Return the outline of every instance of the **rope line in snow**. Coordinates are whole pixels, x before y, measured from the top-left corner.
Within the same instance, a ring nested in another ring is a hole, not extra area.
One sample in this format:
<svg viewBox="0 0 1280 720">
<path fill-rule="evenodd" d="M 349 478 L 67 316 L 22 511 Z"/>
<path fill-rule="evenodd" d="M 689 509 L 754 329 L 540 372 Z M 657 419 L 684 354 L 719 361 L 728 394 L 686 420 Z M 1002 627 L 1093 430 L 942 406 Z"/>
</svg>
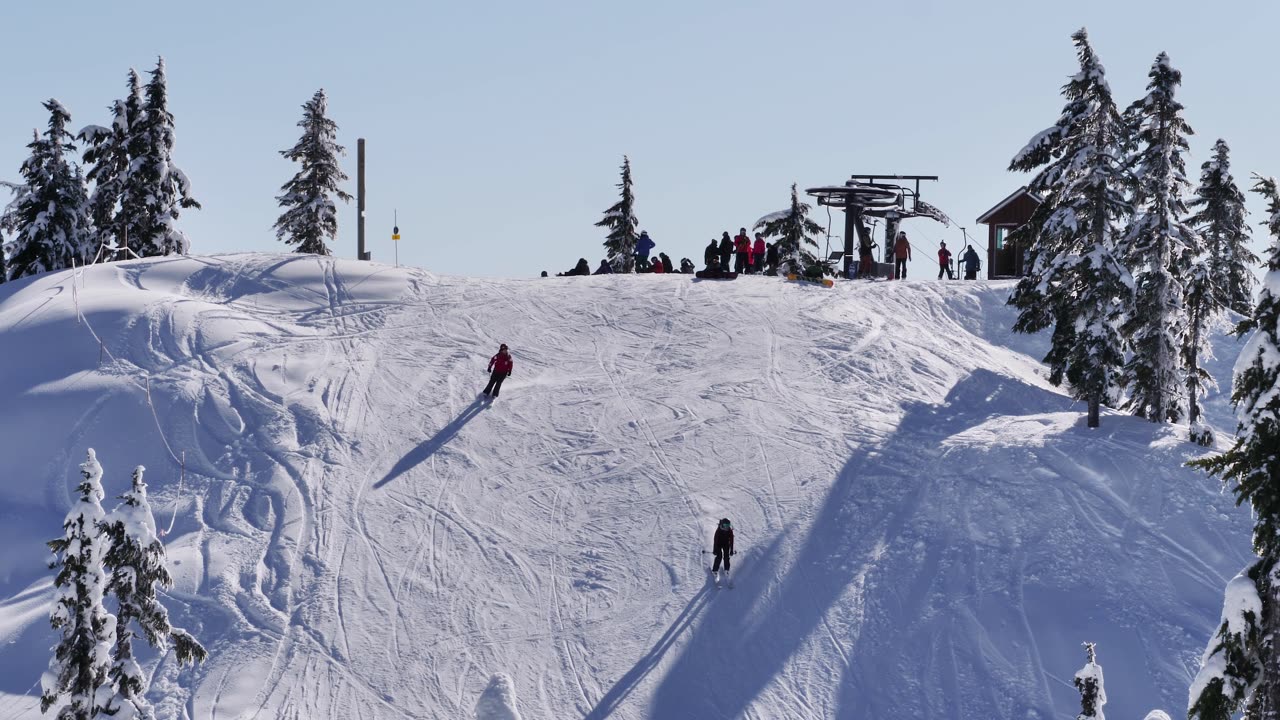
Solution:
<svg viewBox="0 0 1280 720">
<path fill-rule="evenodd" d="M 143 373 L 144 383 L 140 383 L 132 377 L 125 377 L 129 382 L 143 392 L 158 434 L 171 459 L 180 467 L 180 477 L 177 492 L 180 497 L 185 481 L 185 449 L 179 456 L 168 441 L 151 395 L 150 382 L 151 377 L 149 373 Z M 83 324 L 98 344 L 100 352 L 99 359 L 100 364 L 104 353 L 113 363 L 119 362 L 83 314 L 79 304 L 79 292 L 77 278 L 83 283 L 85 266 L 76 267 L 73 259 L 72 296 L 78 322 Z M 169 525 L 162 535 L 166 535 L 172 531 L 176 519 L 177 503 L 175 502 Z M 95 265 L 99 258 L 95 257 Z"/>
</svg>

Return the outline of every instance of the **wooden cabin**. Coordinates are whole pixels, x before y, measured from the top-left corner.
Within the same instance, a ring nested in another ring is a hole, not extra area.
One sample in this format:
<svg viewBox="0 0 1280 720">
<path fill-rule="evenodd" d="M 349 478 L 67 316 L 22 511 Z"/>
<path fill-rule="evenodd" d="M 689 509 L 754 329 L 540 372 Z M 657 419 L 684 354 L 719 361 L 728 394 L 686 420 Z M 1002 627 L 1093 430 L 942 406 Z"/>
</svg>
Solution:
<svg viewBox="0 0 1280 720">
<path fill-rule="evenodd" d="M 1029 221 L 1042 201 L 1023 186 L 977 218 L 977 223 L 988 225 L 988 241 L 986 265 L 988 279 L 1024 276 L 1024 248 L 1007 240 L 1011 231 Z"/>
</svg>

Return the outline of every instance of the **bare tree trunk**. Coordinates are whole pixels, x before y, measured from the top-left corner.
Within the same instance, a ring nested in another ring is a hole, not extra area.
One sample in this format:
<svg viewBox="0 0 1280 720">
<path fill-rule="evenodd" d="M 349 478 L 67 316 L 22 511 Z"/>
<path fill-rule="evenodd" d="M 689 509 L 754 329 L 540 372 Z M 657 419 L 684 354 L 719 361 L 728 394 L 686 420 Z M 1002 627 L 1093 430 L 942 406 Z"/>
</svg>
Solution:
<svg viewBox="0 0 1280 720">
<path fill-rule="evenodd" d="M 1100 426 L 1100 400 L 1095 396 L 1089 398 L 1088 405 L 1088 417 L 1087 426 L 1090 428 L 1096 428 Z"/>
</svg>

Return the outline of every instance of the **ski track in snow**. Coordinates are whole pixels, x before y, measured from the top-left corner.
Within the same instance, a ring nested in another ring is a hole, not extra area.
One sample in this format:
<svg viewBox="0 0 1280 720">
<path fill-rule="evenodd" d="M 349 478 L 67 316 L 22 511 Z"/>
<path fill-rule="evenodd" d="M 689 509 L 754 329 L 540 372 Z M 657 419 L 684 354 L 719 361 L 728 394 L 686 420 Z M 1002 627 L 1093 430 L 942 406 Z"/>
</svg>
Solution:
<svg viewBox="0 0 1280 720">
<path fill-rule="evenodd" d="M 157 704 L 193 718 L 470 718 L 496 674 L 509 677 L 521 718 L 1049 718 L 1071 713 L 1077 698 L 1069 682 L 1083 640 L 1097 640 L 1118 717 L 1162 706 L 1175 714 L 1219 610 L 1221 587 L 1247 560 L 1249 520 L 1213 482 L 1178 466 L 1196 452 L 1179 439 L 1185 432 L 1109 413 L 1096 433 L 1082 429 L 1082 409 L 1042 380 L 1043 339 L 1011 335 L 1006 283 L 846 282 L 829 289 L 753 276 L 726 283 L 657 276 L 482 281 L 321 257 L 247 254 L 120 263 L 88 268 L 79 298 L 86 317 L 116 360 L 102 362 L 71 307 L 70 272 L 0 286 L 0 409 L 0 440 L 0 453 L 24 482 L 1 486 L 0 548 L 0 717 L 38 718 L 30 683 L 44 666 L 53 636 L 32 597 L 49 597 L 40 544 L 57 529 L 83 448 L 96 447 L 113 495 L 134 464 L 146 464 L 162 528 L 173 512 L 171 612 L 213 651 L 209 664 L 190 670 L 150 658 Z M 732 589 L 715 590 L 706 570 L 711 531 L 718 517 L 732 517 L 738 534 Z M 513 347 L 516 369 L 493 404 L 478 402 L 488 359 L 501 341 Z M 178 494 L 177 470 L 133 381 L 148 378 L 167 442 L 187 455 L 187 483 Z M 1221 399 L 1210 398 L 1211 419 L 1226 427 Z"/>
</svg>

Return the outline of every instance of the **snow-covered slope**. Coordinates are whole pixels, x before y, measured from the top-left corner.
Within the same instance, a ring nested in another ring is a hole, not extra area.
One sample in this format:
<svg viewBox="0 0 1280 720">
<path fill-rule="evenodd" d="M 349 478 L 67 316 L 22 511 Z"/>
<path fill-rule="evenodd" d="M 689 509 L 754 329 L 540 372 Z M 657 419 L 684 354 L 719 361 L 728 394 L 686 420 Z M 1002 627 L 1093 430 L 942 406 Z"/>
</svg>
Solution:
<svg viewBox="0 0 1280 720">
<path fill-rule="evenodd" d="M 96 448 L 109 495 L 125 489 L 132 466 L 144 463 L 178 583 L 167 599 L 176 620 L 205 641 L 213 658 L 195 671 L 152 657 L 153 697 L 171 717 L 210 718 L 875 718 L 1057 718 L 1073 713 L 1081 640 L 1097 641 L 1115 717 L 1139 717 L 1156 705 L 1178 714 L 1228 580 L 1247 560 L 1249 518 L 1211 481 L 1180 466 L 1196 449 L 1180 441 L 1186 431 L 1107 414 L 1099 431 L 1085 430 L 1079 408 L 1042 380 L 1042 339 L 1011 335 L 1006 283 L 842 283 L 833 290 L 763 278 L 698 282 L 682 276 L 476 280 L 312 256 L 236 255 L 132 262 L 89 268 L 76 290 L 70 272 L 0 286 L 0 717 L 37 718 L 36 683 L 53 637 L 45 619 L 50 590 L 42 542 L 56 534 L 85 448 Z M 714 521 L 730 516 L 738 534 L 734 589 L 715 590 L 704 568 Z M 491 408 L 475 402 L 487 360 L 501 341 L 513 347 L 516 370 Z"/>
</svg>

